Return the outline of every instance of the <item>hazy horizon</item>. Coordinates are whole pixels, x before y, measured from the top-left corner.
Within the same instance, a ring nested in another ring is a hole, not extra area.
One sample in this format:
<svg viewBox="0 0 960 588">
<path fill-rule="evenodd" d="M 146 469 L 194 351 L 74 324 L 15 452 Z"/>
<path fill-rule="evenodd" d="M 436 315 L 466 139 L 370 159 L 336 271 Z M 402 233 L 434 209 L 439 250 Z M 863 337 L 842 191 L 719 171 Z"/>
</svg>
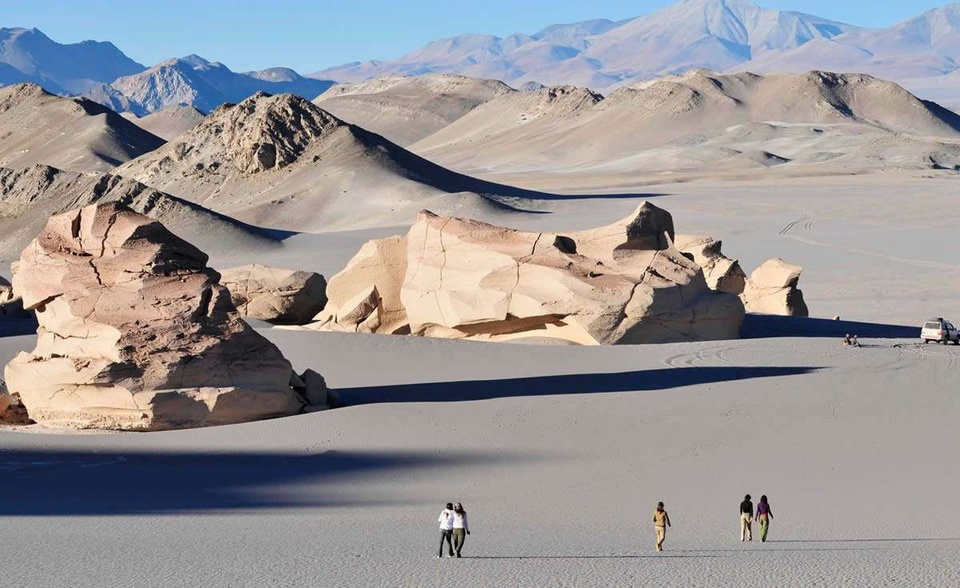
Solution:
<svg viewBox="0 0 960 588">
<path fill-rule="evenodd" d="M 557 5 L 545 0 L 535 0 L 519 5 L 501 0 L 452 8 L 445 2 L 430 0 L 410 6 L 381 1 L 321 7 L 305 0 L 293 0 L 282 10 L 219 0 L 198 4 L 179 0 L 132 9 L 127 5 L 111 0 L 86 7 L 82 14 L 67 0 L 49 0 L 32 4 L 21 3 L 7 7 L 3 27 L 37 28 L 59 43 L 72 43 L 88 40 L 109 41 L 134 60 L 149 66 L 167 59 L 194 54 L 223 63 L 236 72 L 284 66 L 305 74 L 350 62 L 394 59 L 437 39 L 466 34 L 488 34 L 504 36 L 516 33 L 532 34 L 550 25 L 597 19 L 623 20 L 651 13 L 677 2 L 670 0 L 603 0 L 586 4 Z M 885 27 L 951 3 L 931 0 L 906 3 L 889 0 L 839 3 L 822 0 L 760 0 L 753 3 L 766 8 L 807 13 L 863 27 Z"/>
</svg>

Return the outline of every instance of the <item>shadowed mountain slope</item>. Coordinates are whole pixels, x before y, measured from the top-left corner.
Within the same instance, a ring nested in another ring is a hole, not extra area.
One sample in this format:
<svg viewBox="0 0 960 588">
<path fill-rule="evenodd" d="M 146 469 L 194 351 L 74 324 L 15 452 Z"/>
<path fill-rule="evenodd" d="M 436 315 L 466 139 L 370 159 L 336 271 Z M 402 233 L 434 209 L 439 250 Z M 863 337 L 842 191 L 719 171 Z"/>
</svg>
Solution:
<svg viewBox="0 0 960 588">
<path fill-rule="evenodd" d="M 42 230 L 51 215 L 101 202 L 118 201 L 139 212 L 162 222 L 179 236 L 195 244 L 207 253 L 279 246 L 278 235 L 266 230 L 251 226 L 119 176 L 96 173 L 75 173 L 40 165 L 22 169 L 0 168 L 0 262 L 7 263 L 17 257 L 25 246 Z"/>
<path fill-rule="evenodd" d="M 545 197 L 546 195 L 474 179 L 442 168 L 371 132 L 344 122 L 301 97 L 287 94 L 274 96 L 260 93 L 236 105 L 220 107 L 195 128 L 164 147 L 124 165 L 117 173 L 254 224 L 298 231 L 315 231 L 372 226 L 389 222 L 406 223 L 411 213 L 428 206 L 463 214 L 482 214 L 484 209 L 511 210 L 518 199 Z"/>
<path fill-rule="evenodd" d="M 314 100 L 315 104 L 341 119 L 377 133 L 398 144 L 405 146 L 432 134 L 463 116 L 478 106 L 502 94 L 513 92 L 510 87 L 499 81 L 475 79 L 452 75 L 432 74 L 415 77 L 385 77 L 361 83 L 335 85 Z"/>
<path fill-rule="evenodd" d="M 74 171 L 108 171 L 117 165 L 160 147 L 164 141 L 103 106 L 85 99 L 63 98 L 49 94 L 40 87 L 32 84 L 18 84 L 0 90 L 0 166 L 18 167 L 36 164 L 45 164 Z"/>
</svg>

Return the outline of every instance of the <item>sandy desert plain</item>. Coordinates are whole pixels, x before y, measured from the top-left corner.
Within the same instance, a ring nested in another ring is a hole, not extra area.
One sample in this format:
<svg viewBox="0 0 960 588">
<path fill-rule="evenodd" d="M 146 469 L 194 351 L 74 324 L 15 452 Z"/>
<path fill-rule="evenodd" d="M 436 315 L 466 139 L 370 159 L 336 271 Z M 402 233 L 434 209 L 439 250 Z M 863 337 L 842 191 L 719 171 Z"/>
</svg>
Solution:
<svg viewBox="0 0 960 588">
<path fill-rule="evenodd" d="M 811 317 L 746 314 L 740 339 L 604 346 L 546 345 L 312 330 L 251 321 L 297 368 L 319 371 L 340 399 L 332 410 L 242 424 L 152 433 L 64 431 L 42 425 L 1 429 L 0 549 L 6 554 L 2 586 L 943 586 L 960 585 L 960 470 L 956 466 L 960 345 L 921 345 L 918 326 L 935 315 L 960 322 L 960 187 L 960 116 L 869 78 L 723 76 L 699 71 L 598 98 L 579 89 L 492 90 L 459 114 L 436 108 L 438 95 L 486 91 L 479 82 L 440 75 L 386 111 L 396 79 L 350 102 L 350 87 L 311 105 L 264 95 L 210 115 L 192 131 L 166 120 L 166 146 L 126 141 L 120 167 L 96 163 L 104 148 L 44 154 L 42 145 L 2 152 L 3 166 L 29 171 L 4 177 L 1 218 L 3 275 L 51 214 L 96 201 L 104 183 L 30 165 L 41 163 L 78 172 L 116 174 L 159 190 L 161 221 L 205 250 L 217 270 L 250 263 L 318 271 L 330 280 L 369 239 L 405 234 L 421 208 L 530 231 L 570 232 L 611 224 L 647 201 L 672 213 L 678 233 L 710 235 L 748 272 L 772 256 L 802 266 L 801 288 Z M 461 561 L 437 558 L 437 514 L 447 501 L 463 501 L 472 526 Z M 768 495 L 775 514 L 768 542 L 740 543 L 737 506 L 745 493 Z M 289 165 L 261 170 L 234 118 L 242 115 L 262 136 L 294 137 L 275 150 Z M 88 125 L 76 133 L 116 138 L 137 131 L 116 115 L 63 111 Z M 0 342 L 0 365 L 36 345 L 36 337 L 10 321 Z M 655 553 L 651 513 L 661 499 L 673 519 L 663 553 Z M 22 87 L 2 90 L 9 105 L 52 101 Z M 269 135 L 298 108 L 321 122 Z M 58 187 L 52 204 L 30 191 L 37 184 Z M 252 225 L 284 230 L 280 241 L 244 229 Z M 860 349 L 839 344 L 845 332 L 860 336 Z M 370 110 L 384 113 L 363 132 L 364 118 Z M 28 150 L 43 160 L 13 161 Z"/>
</svg>

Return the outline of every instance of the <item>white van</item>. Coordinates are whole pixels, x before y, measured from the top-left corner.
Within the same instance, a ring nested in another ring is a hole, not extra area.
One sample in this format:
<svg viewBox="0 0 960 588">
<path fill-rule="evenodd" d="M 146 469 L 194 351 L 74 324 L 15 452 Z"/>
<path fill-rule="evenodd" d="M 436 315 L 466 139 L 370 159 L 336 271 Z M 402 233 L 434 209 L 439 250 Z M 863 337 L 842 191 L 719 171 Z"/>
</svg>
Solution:
<svg viewBox="0 0 960 588">
<path fill-rule="evenodd" d="M 921 332 L 921 339 L 924 344 L 930 341 L 936 341 L 945 344 L 952 341 L 955 344 L 960 344 L 960 333 L 953 324 L 939 317 L 931 319 L 924 323 Z"/>
</svg>

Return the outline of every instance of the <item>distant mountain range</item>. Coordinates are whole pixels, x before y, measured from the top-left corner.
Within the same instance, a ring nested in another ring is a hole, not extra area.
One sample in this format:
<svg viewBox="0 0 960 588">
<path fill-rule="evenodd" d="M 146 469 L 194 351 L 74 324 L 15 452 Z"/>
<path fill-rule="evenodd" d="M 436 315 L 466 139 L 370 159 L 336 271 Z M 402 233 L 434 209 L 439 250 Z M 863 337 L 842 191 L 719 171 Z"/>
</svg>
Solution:
<svg viewBox="0 0 960 588">
<path fill-rule="evenodd" d="M 119 78 L 108 84 L 102 84 L 85 92 L 84 96 L 121 112 L 132 112 L 140 116 L 169 107 L 188 105 L 206 113 L 225 103 L 237 103 L 258 92 L 266 92 L 272 94 L 291 93 L 311 100 L 331 87 L 334 82 L 302 77 L 292 69 L 278 68 L 246 73 L 235 73 L 221 63 L 211 62 L 195 55 L 187 57 L 165 61 L 141 72 Z"/>
<path fill-rule="evenodd" d="M 220 63 L 212 62 L 195 55 L 169 60 L 148 68 L 130 59 L 111 43 L 90 41 L 73 44 L 59 44 L 36 29 L 2 28 L 0 32 L 0 87 L 26 82 L 41 85 L 50 92 L 62 95 L 81 95 L 120 112 L 130 112 L 141 116 L 173 106 L 192 106 L 206 113 L 227 102 L 236 103 L 258 92 L 297 94 L 312 100 L 331 86 L 334 82 L 304 77 L 288 68 L 273 68 L 255 72 L 235 73 Z"/>
<path fill-rule="evenodd" d="M 38 83 L 51 92 L 61 94 L 79 94 L 99 84 L 113 81 L 119 77 L 142 72 L 145 67 L 129 58 L 111 43 L 91 41 L 65 45 L 53 41 L 37 29 L 9 28 L 0 28 L 0 85 L 4 86 L 24 82 Z"/>
<path fill-rule="evenodd" d="M 702 67 L 712 70 L 796 73 L 814 69 L 864 73 L 895 80 L 920 91 L 930 90 L 932 98 L 960 100 L 960 74 L 954 73 L 952 80 L 939 80 L 960 68 L 960 3 L 947 5 L 886 29 L 867 29 L 802 13 L 764 9 L 747 0 L 684 0 L 655 13 L 621 21 L 598 20 L 548 27 L 532 35 L 516 34 L 505 37 L 471 34 L 435 41 L 397 60 L 360 62 L 323 70 L 310 75 L 342 81 L 357 82 L 387 75 L 419 75 L 427 73 L 453 73 L 472 77 L 502 80 L 516 87 L 534 81 L 549 85 L 572 84 L 603 90 L 631 81 L 650 79 Z"/>
<path fill-rule="evenodd" d="M 699 68 L 723 72 L 794 73 L 816 70 L 865 73 L 896 81 L 924 97 L 960 107 L 960 3 L 946 5 L 885 29 L 864 28 L 802 13 L 761 8 L 749 0 L 683 0 L 658 12 L 621 21 L 599 20 L 549 26 L 532 35 L 516 34 L 505 37 L 470 34 L 435 41 L 407 55 L 388 61 L 358 62 L 322 70 L 306 77 L 283 67 L 239 74 L 218 63 L 193 55 L 163 62 L 148 68 L 130 59 L 110 42 L 57 43 L 35 29 L 0 29 L 0 86 L 32 81 L 59 95 L 82 95 L 114 109 L 144 115 L 172 106 L 192 106 L 206 113 L 226 102 L 237 103 L 257 92 L 294 93 L 311 100 L 329 88 L 334 82 L 359 82 L 386 76 L 417 76 L 429 73 L 447 73 L 506 82 L 515 87 L 570 84 L 606 92 L 633 81 L 646 80 Z"/>
</svg>

